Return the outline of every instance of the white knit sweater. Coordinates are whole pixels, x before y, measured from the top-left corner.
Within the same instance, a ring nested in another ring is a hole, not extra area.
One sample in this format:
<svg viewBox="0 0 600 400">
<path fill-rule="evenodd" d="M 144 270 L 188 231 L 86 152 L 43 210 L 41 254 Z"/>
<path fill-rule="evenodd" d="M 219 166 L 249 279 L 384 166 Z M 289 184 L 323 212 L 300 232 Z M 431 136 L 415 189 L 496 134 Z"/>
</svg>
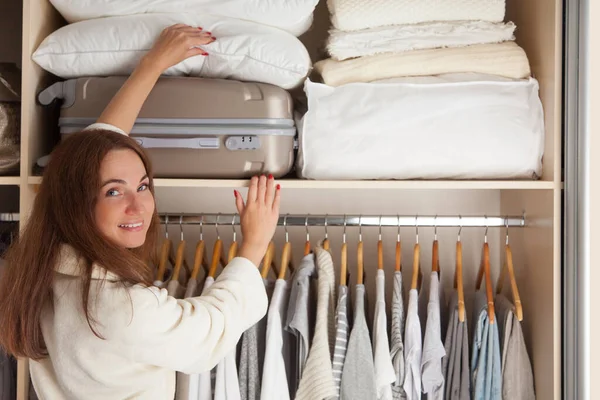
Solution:
<svg viewBox="0 0 600 400">
<path fill-rule="evenodd" d="M 242 333 L 261 319 L 266 313 L 268 300 L 262 278 L 255 265 L 245 258 L 235 258 L 223 271 L 216 281 L 202 296 L 178 300 L 167 295 L 167 290 L 139 285 L 127 288 L 116 282 L 116 276 L 110 273 L 106 274 L 107 281 L 101 286 L 106 270 L 94 265 L 89 301 L 96 329 L 104 339 L 96 337 L 89 326 L 82 309 L 80 285 L 80 264 L 75 252 L 70 246 L 63 246 L 53 286 L 54 300 L 43 309 L 41 324 L 44 339 L 50 356 L 39 362 L 30 362 L 30 370 L 34 386 L 41 400 L 86 399 L 173 399 L 175 391 L 175 370 L 187 373 L 199 373 L 210 369 L 234 348 Z"/>
</svg>

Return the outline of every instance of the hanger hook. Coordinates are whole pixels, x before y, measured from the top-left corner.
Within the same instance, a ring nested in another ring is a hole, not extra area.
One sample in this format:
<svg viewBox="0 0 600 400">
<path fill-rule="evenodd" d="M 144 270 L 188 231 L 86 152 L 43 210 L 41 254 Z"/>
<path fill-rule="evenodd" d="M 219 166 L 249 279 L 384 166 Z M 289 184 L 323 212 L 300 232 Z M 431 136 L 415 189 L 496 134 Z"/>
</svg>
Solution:
<svg viewBox="0 0 600 400">
<path fill-rule="evenodd" d="M 289 242 L 289 236 L 287 228 L 287 218 L 289 214 L 286 214 L 284 217 L 283 224 L 285 232 L 285 239 L 286 243 Z"/>
<path fill-rule="evenodd" d="M 458 237 L 457 239 L 460 243 L 460 237 L 462 229 L 462 217 L 463 216 L 459 215 L 459 226 Z"/>
<path fill-rule="evenodd" d="M 509 231 L 509 226 L 508 215 L 505 220 L 506 226 L 506 245 L 510 244 L 509 243 L 509 234 L 508 229 Z"/>
<path fill-rule="evenodd" d="M 487 243 L 488 241 L 487 235 L 488 233 L 488 228 L 487 215 L 484 216 L 485 220 L 485 226 L 484 239 L 484 243 Z"/>
<path fill-rule="evenodd" d="M 183 227 L 182 223 L 183 221 L 183 214 L 181 214 L 180 217 L 179 221 L 180 229 L 180 241 L 182 241 L 184 240 Z"/>
<path fill-rule="evenodd" d="M 220 218 L 221 213 L 218 213 L 216 219 L 215 223 L 215 227 L 217 235 L 217 239 L 220 239 L 220 236 L 218 228 L 219 220 L 219 216 Z"/>
<path fill-rule="evenodd" d="M 379 229 L 378 240 L 381 241 L 382 239 L 382 215 L 380 215 L 379 220 Z"/>
<path fill-rule="evenodd" d="M 237 234 L 235 227 L 235 214 L 233 214 L 232 223 L 231 222 L 233 234 L 233 242 L 236 242 Z"/>
<path fill-rule="evenodd" d="M 437 241 L 437 216 L 438 218 L 437 213 L 434 218 L 434 241 Z"/>
<path fill-rule="evenodd" d="M 346 226 L 347 228 L 346 214 L 344 214 L 343 225 L 343 243 L 346 243 Z"/>
<path fill-rule="evenodd" d="M 324 225 L 325 231 L 325 238 L 327 241 L 328 237 L 328 214 L 326 214 L 325 219 Z"/>
<path fill-rule="evenodd" d="M 362 215 L 359 215 L 359 242 L 362 242 Z"/>
<path fill-rule="evenodd" d="M 169 235 L 168 230 L 168 226 L 169 216 L 167 213 L 165 216 L 165 238 L 168 239 Z"/>
<path fill-rule="evenodd" d="M 398 223 L 397 241 L 398 242 L 400 242 L 400 228 L 401 224 L 400 221 L 400 217 L 401 216 L 397 215 Z"/>
<path fill-rule="evenodd" d="M 416 215 L 415 218 L 416 237 L 416 242 L 414 243 L 418 244 L 419 242 L 418 224 L 418 215 Z"/>
<path fill-rule="evenodd" d="M 204 216 L 202 213 L 200 216 L 200 221 L 199 225 L 200 229 L 200 240 L 203 240 L 203 224 Z"/>
<path fill-rule="evenodd" d="M 306 241 L 309 242 L 310 240 L 310 236 L 308 228 L 308 216 L 309 215 L 305 216 L 305 223 L 306 237 Z"/>
</svg>

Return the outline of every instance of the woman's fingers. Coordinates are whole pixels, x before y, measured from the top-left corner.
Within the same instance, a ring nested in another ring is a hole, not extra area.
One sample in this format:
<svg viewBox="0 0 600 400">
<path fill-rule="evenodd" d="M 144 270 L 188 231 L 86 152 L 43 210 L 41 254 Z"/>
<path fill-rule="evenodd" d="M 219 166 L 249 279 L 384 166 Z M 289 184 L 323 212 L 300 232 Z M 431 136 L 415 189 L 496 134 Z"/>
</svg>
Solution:
<svg viewBox="0 0 600 400">
<path fill-rule="evenodd" d="M 250 185 L 248 192 L 247 199 L 247 203 L 254 202 L 257 200 L 258 188 L 258 177 L 255 176 L 251 178 Z"/>
<path fill-rule="evenodd" d="M 274 199 L 275 189 L 275 180 L 274 180 L 272 175 L 269 175 L 267 180 L 267 184 L 265 200 L 267 206 L 271 207 Z"/>
<path fill-rule="evenodd" d="M 267 180 L 267 178 L 263 175 L 261 175 L 259 179 L 258 187 L 257 200 L 259 203 L 263 203 L 263 205 L 266 201 Z"/>
<path fill-rule="evenodd" d="M 275 188 L 275 192 L 272 207 L 273 212 L 277 215 L 279 215 L 280 204 L 281 194 L 280 186 L 278 183 Z"/>
<path fill-rule="evenodd" d="M 243 214 L 245 207 L 244 201 L 243 198 L 239 192 L 236 191 L 238 190 L 234 190 L 235 200 L 236 207 L 238 211 L 238 214 Z"/>
</svg>

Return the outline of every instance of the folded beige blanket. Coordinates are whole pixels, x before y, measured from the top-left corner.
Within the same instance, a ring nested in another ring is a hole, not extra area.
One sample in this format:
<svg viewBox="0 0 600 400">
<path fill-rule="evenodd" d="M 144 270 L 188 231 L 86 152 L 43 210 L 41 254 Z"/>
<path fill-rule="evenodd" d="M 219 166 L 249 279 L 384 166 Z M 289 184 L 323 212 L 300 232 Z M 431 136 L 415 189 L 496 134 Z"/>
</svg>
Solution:
<svg viewBox="0 0 600 400">
<path fill-rule="evenodd" d="M 425 76 L 452 73 L 471 72 L 501 76 L 514 79 L 522 79 L 530 76 L 530 66 L 526 55 L 523 49 L 513 42 L 503 42 L 494 44 L 481 44 L 457 48 L 428 49 L 397 53 L 382 54 L 341 61 L 328 59 L 317 62 L 314 66 L 315 70 L 322 76 L 324 83 L 331 86 L 339 86 L 347 83 L 360 82 L 369 82 L 382 79 L 410 76 Z"/>
</svg>

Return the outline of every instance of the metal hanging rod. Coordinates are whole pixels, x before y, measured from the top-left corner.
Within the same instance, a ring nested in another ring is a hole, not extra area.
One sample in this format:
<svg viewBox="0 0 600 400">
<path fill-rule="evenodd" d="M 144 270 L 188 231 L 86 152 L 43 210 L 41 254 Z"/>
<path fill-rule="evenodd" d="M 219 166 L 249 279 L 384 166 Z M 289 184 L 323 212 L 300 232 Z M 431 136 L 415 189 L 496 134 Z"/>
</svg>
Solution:
<svg viewBox="0 0 600 400">
<path fill-rule="evenodd" d="M 19 213 L 0 213 L 0 221 L 3 222 L 18 222 L 20 219 Z"/>
<path fill-rule="evenodd" d="M 376 215 L 290 215 L 280 215 L 278 225 L 284 226 L 284 219 L 287 226 L 317 226 L 321 227 L 342 226 L 358 226 L 367 227 L 371 226 L 394 227 L 460 227 L 525 227 L 525 216 L 447 216 L 443 215 L 435 216 L 411 215 L 412 216 L 402 215 L 397 216 L 387 215 L 380 216 Z M 162 224 L 177 225 L 181 224 L 192 225 L 215 225 L 224 226 L 239 225 L 239 215 L 235 214 L 160 214 L 160 220 Z"/>
</svg>

